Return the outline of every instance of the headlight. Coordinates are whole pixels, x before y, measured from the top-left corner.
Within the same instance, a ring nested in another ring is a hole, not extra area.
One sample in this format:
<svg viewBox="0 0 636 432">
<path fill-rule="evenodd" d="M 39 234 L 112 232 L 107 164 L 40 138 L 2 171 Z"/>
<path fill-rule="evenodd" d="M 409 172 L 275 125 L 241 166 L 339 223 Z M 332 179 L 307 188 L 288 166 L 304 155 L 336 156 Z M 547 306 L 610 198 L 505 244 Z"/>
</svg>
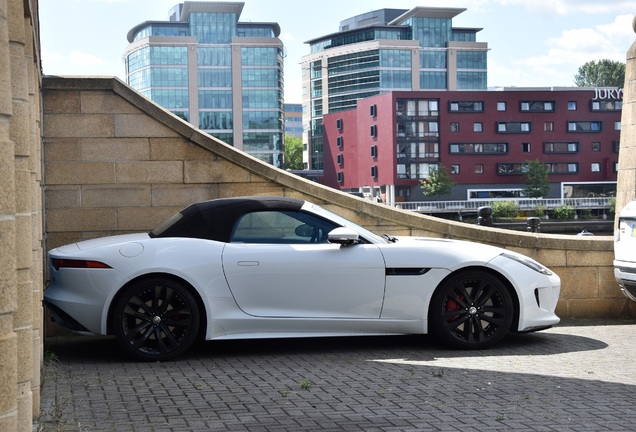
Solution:
<svg viewBox="0 0 636 432">
<path fill-rule="evenodd" d="M 511 253 L 502 253 L 501 256 L 508 258 L 526 266 L 535 271 L 548 276 L 553 275 L 553 272 L 546 267 L 534 260 L 530 258 L 523 255 Z"/>
</svg>

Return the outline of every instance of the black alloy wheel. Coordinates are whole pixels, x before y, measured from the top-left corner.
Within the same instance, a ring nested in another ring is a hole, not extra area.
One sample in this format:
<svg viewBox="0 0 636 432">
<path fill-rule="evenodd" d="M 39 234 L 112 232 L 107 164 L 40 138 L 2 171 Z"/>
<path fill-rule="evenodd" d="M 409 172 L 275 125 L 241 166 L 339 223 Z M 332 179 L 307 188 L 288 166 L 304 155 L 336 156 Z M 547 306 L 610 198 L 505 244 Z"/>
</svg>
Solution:
<svg viewBox="0 0 636 432">
<path fill-rule="evenodd" d="M 496 276 L 484 271 L 474 270 L 457 273 L 441 284 L 432 297 L 429 312 L 429 322 L 433 335 L 446 344 L 456 348 L 465 349 L 480 349 L 489 347 L 498 342 L 505 337 L 511 326 L 514 311 L 512 298 L 506 286 Z"/>
<path fill-rule="evenodd" d="M 114 308 L 113 322 L 115 335 L 118 341 L 130 356 L 138 360 L 145 361 L 162 361 L 171 359 L 185 352 L 196 340 L 199 330 L 201 321 L 199 308 L 193 295 L 180 283 L 169 279 L 157 278 L 150 278 L 138 282 L 128 287 L 120 297 Z"/>
</svg>

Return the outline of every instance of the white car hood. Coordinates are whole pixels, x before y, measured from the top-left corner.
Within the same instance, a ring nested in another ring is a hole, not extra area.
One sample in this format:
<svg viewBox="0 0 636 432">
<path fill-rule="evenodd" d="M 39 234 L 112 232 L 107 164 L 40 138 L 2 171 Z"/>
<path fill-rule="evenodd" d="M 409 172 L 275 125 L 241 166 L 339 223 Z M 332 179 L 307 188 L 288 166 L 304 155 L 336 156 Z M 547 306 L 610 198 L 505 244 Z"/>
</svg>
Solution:
<svg viewBox="0 0 636 432">
<path fill-rule="evenodd" d="M 422 237 L 396 237 L 397 241 L 381 247 L 387 267 L 421 266 L 452 269 L 470 265 L 484 265 L 505 251 L 504 249 L 484 244 L 457 240 Z"/>
</svg>

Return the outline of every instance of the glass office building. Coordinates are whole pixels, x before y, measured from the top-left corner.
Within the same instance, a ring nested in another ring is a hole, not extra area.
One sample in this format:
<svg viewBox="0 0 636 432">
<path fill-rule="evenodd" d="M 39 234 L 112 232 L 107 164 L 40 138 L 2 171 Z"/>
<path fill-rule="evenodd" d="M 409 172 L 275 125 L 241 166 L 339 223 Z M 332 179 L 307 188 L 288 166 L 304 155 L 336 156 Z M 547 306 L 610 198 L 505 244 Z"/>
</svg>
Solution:
<svg viewBox="0 0 636 432">
<path fill-rule="evenodd" d="M 170 9 L 168 21 L 147 21 L 132 28 L 128 34 L 129 45 L 125 53 L 127 83 L 136 90 L 195 126 L 231 145 L 277 167 L 282 167 L 283 161 L 284 112 L 283 101 L 283 45 L 279 38 L 280 26 L 276 23 L 239 22 L 244 3 L 224 2 L 184 2 Z"/>
<path fill-rule="evenodd" d="M 382 9 L 363 14 L 341 21 L 339 32 L 308 41 L 311 53 L 303 57 L 302 64 L 303 76 L 304 138 L 307 149 L 304 160 L 307 169 L 324 169 L 324 151 L 322 118 L 324 114 L 355 108 L 358 100 L 390 91 L 425 90 L 484 90 L 487 86 L 487 44 L 475 41 L 478 28 L 453 28 L 452 19 L 467 9 L 460 8 L 445 8 L 417 7 L 410 10 L 400 9 Z"/>
</svg>

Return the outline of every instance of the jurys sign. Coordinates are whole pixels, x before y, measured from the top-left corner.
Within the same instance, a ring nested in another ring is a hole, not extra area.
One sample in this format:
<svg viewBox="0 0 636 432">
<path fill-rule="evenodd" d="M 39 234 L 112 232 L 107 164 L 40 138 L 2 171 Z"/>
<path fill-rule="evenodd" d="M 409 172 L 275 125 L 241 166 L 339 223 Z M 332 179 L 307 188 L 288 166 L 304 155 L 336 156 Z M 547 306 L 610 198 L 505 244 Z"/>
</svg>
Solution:
<svg viewBox="0 0 636 432">
<path fill-rule="evenodd" d="M 623 88 L 595 88 L 595 95 L 593 100 L 623 100 Z"/>
</svg>

